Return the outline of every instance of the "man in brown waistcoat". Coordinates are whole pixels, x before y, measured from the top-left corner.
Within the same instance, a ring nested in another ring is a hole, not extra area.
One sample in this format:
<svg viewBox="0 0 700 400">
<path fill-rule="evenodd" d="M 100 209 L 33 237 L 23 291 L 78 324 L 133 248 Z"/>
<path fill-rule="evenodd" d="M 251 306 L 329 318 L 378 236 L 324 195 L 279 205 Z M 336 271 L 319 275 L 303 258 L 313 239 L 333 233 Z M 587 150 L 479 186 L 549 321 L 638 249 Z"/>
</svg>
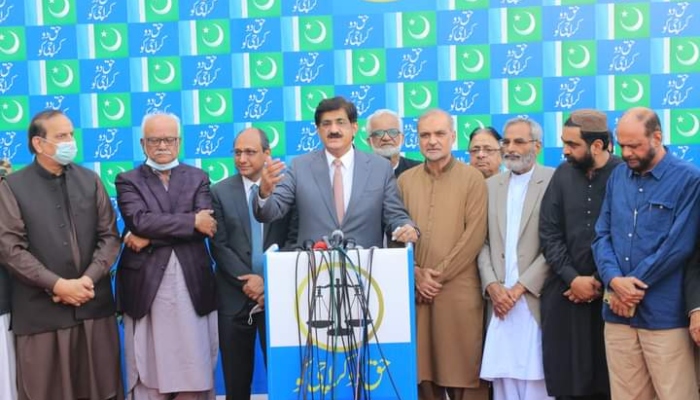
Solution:
<svg viewBox="0 0 700 400">
<path fill-rule="evenodd" d="M 47 110 L 39 113 L 32 119 L 28 132 L 29 151 L 35 155 L 34 163 L 0 181 L 0 260 L 12 275 L 12 309 L 13 327 L 16 337 L 18 399 L 40 399 L 63 400 L 86 399 L 95 400 L 123 398 L 120 374 L 119 343 L 109 271 L 119 251 L 119 238 L 116 228 L 114 210 L 98 176 L 91 171 L 72 163 L 77 151 L 71 122 L 61 111 Z"/>
</svg>

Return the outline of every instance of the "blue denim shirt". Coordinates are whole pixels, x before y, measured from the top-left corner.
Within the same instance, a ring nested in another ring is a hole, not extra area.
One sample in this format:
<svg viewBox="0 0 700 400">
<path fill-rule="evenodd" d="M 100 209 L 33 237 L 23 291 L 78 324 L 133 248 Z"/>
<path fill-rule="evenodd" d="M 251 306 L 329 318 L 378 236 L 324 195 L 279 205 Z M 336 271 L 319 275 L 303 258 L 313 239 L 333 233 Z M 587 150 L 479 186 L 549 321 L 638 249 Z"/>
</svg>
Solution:
<svg viewBox="0 0 700 400">
<path fill-rule="evenodd" d="M 670 329 L 688 326 L 688 318 L 684 307 L 683 280 L 684 268 L 693 251 L 700 224 L 700 169 L 667 153 L 651 171 L 643 175 L 634 172 L 624 164 L 619 165 L 608 180 L 605 198 L 596 227 L 596 238 L 592 245 L 595 262 L 605 287 L 609 287 L 610 282 L 614 277 L 634 276 L 649 286 L 633 317 L 625 318 L 614 315 L 608 304 L 604 305 L 603 314 L 605 321 L 625 324 L 642 329 Z"/>
</svg>

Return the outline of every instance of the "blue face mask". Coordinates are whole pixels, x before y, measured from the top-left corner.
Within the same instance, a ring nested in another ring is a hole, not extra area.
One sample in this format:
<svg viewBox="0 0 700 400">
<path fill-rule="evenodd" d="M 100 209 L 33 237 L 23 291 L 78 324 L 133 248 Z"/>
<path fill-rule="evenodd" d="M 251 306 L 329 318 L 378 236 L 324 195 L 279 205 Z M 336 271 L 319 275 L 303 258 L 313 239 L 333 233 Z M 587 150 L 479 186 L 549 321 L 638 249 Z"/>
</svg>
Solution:
<svg viewBox="0 0 700 400">
<path fill-rule="evenodd" d="M 170 162 L 166 164 L 161 164 L 157 163 L 148 157 L 145 163 L 145 164 L 150 167 L 158 171 L 166 171 L 174 168 L 178 166 L 179 165 L 179 161 L 177 158 Z"/>
<path fill-rule="evenodd" d="M 75 158 L 77 154 L 77 143 L 73 140 L 66 142 L 55 143 L 42 138 L 42 139 L 48 143 L 53 144 L 56 148 L 54 155 L 46 155 L 51 158 L 58 163 L 64 166 L 72 162 Z"/>
</svg>

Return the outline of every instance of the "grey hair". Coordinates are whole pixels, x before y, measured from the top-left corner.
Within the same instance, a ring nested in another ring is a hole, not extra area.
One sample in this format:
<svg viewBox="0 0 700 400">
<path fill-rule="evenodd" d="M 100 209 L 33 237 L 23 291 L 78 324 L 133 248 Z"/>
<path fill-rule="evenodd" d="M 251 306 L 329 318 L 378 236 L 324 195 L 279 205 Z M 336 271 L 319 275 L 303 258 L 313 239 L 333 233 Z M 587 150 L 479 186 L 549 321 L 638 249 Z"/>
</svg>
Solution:
<svg viewBox="0 0 700 400">
<path fill-rule="evenodd" d="M 520 123 L 524 123 L 528 125 L 530 129 L 530 135 L 532 139 L 538 142 L 542 143 L 543 130 L 540 124 L 536 121 L 532 119 L 521 117 L 517 117 L 511 119 L 506 122 L 504 126 L 502 131 L 504 136 L 507 129 L 511 126 Z"/>
<path fill-rule="evenodd" d="M 395 111 L 388 109 L 379 109 L 369 116 L 366 121 L 365 128 L 368 136 L 371 132 L 371 124 L 373 119 L 379 117 L 383 115 L 389 115 L 395 118 L 399 126 L 399 130 L 403 132 L 403 130 L 401 127 L 402 122 L 400 116 Z"/>
<path fill-rule="evenodd" d="M 159 116 L 164 116 L 170 118 L 176 122 L 177 128 L 177 136 L 180 137 L 181 135 L 181 122 L 180 118 L 176 115 L 172 113 L 166 112 L 156 112 L 154 113 L 149 113 L 145 114 L 142 120 L 140 127 L 142 136 L 143 136 L 145 127 L 148 122 L 152 119 Z"/>
</svg>

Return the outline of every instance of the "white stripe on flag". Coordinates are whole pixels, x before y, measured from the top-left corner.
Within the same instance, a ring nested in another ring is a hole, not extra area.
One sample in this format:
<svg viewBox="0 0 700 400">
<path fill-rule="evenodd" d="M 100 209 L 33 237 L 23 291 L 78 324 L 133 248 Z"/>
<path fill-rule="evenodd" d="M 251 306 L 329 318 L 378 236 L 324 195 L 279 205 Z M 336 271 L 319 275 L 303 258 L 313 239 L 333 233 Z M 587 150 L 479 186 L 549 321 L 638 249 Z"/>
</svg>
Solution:
<svg viewBox="0 0 700 400">
<path fill-rule="evenodd" d="M 395 32 L 396 36 L 396 47 L 399 47 L 397 48 L 403 47 L 403 34 L 402 17 L 402 13 L 400 12 L 396 12 L 394 18 L 395 18 L 396 28 Z"/>
<path fill-rule="evenodd" d="M 402 115 L 402 117 L 405 113 L 404 100 L 404 83 L 400 81 L 397 85 L 397 100 L 398 115 Z"/>
<path fill-rule="evenodd" d="M 47 79 L 46 61 L 42 59 L 39 63 L 39 85 L 40 93 L 43 95 L 47 94 Z"/>
<path fill-rule="evenodd" d="M 345 50 L 345 58 L 346 84 L 353 84 L 353 69 L 352 54 L 352 50 Z M 403 115 L 401 112 L 399 115 Z"/>
<path fill-rule="evenodd" d="M 92 128 L 97 128 L 98 126 L 98 105 L 97 103 L 98 99 L 97 94 L 93 93 L 94 94 L 90 94 L 90 102 L 89 100 L 90 108 L 91 123 L 90 126 Z"/>
<path fill-rule="evenodd" d="M 562 54 L 562 50 L 561 41 L 555 41 L 554 44 L 554 53 L 555 55 L 554 60 L 544 60 L 547 62 L 553 62 L 555 67 L 555 76 L 562 76 L 562 65 L 564 61 Z"/>
<path fill-rule="evenodd" d="M 299 41 L 300 35 L 299 22 L 299 18 L 298 16 L 294 16 L 293 18 L 292 16 L 291 27 L 291 32 L 290 32 L 292 40 L 292 47 L 293 51 L 299 51 L 300 47 L 300 39 Z"/>
<path fill-rule="evenodd" d="M 197 39 L 197 30 L 196 21 L 193 20 L 189 22 L 190 36 L 189 40 L 190 44 L 190 50 L 192 55 L 194 55 L 198 54 Z"/>
<path fill-rule="evenodd" d="M 670 109 L 663 109 L 660 118 L 662 122 L 662 129 L 663 135 L 662 140 L 663 144 L 670 144 L 671 132 L 671 116 Z"/>
<path fill-rule="evenodd" d="M 502 8 L 500 11 L 500 43 L 507 43 L 508 41 L 508 30 L 507 21 L 508 23 L 507 16 L 507 8 Z"/>
<path fill-rule="evenodd" d="M 607 16 L 607 39 L 611 40 L 614 39 L 615 35 L 615 3 L 611 3 L 606 6 L 608 15 Z"/>
<path fill-rule="evenodd" d="M 240 2 L 241 12 L 241 17 L 244 18 L 248 18 L 248 1 L 246 0 L 244 0 Z"/>
<path fill-rule="evenodd" d="M 88 45 L 88 58 L 90 59 L 94 59 L 95 57 L 95 50 L 97 43 L 95 39 L 95 25 L 93 24 L 89 24 L 87 28 L 88 28 L 87 33 L 88 39 L 87 37 Z"/>
<path fill-rule="evenodd" d="M 250 75 L 251 75 L 250 57 L 250 53 L 247 52 L 243 54 L 243 87 L 247 88 L 250 87 L 251 83 Z"/>
<path fill-rule="evenodd" d="M 501 102 L 502 112 L 506 114 L 510 112 L 509 107 L 510 94 L 508 88 L 508 79 L 501 79 Z"/>
<path fill-rule="evenodd" d="M 200 119 L 199 90 L 193 90 L 192 93 L 192 103 L 193 123 L 196 125 L 200 123 Z"/>
<path fill-rule="evenodd" d="M 301 87 L 299 86 L 295 86 L 294 89 L 294 120 L 297 121 L 301 121 L 302 119 L 302 114 L 301 110 L 302 104 L 301 91 Z"/>
<path fill-rule="evenodd" d="M 450 74 L 450 80 L 455 80 L 457 79 L 456 74 L 457 65 L 456 46 L 454 45 L 450 45 L 448 49 L 449 49 L 448 55 L 449 61 L 448 65 L 452 67 L 448 69 Z"/>
<path fill-rule="evenodd" d="M 42 0 L 35 0 L 35 8 L 37 21 L 37 25 L 44 25 L 43 4 Z"/>
<path fill-rule="evenodd" d="M 563 128 L 563 112 L 557 112 L 555 115 L 555 127 L 560 130 L 562 126 Z M 556 135 L 555 134 L 556 138 L 557 147 L 563 147 L 563 143 L 560 135 Z"/>
<path fill-rule="evenodd" d="M 670 38 L 662 38 L 662 53 L 663 73 L 666 74 L 670 73 L 670 65 L 671 49 L 671 45 Z M 667 129 L 665 132 L 669 132 Z"/>
<path fill-rule="evenodd" d="M 143 91 L 148 92 L 149 90 L 149 77 L 148 62 L 148 58 L 146 57 L 142 57 L 140 61 L 141 65 L 141 86 Z"/>
<path fill-rule="evenodd" d="M 145 4 L 146 0 L 139 0 L 138 3 L 138 12 L 139 22 L 145 22 L 146 20 L 146 13 Z"/>
<path fill-rule="evenodd" d="M 607 77 L 608 83 L 607 91 L 608 95 L 608 99 L 607 110 L 614 110 L 616 106 L 615 103 L 615 89 L 616 91 L 615 82 L 615 77 L 614 75 L 610 75 Z"/>
</svg>

